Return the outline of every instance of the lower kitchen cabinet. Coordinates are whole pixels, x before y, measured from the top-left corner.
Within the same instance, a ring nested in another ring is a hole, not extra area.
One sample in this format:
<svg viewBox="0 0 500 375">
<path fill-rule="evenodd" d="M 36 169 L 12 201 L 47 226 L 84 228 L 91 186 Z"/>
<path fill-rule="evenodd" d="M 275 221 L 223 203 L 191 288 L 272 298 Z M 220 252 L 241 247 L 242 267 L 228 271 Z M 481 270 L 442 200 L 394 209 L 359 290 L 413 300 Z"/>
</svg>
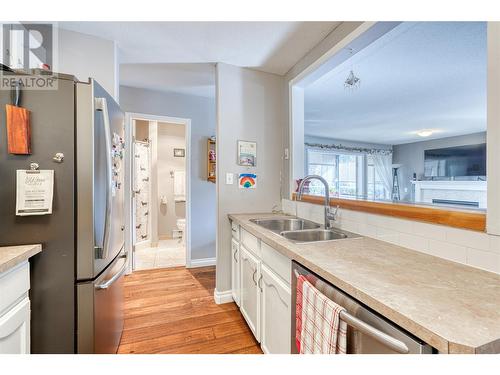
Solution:
<svg viewBox="0 0 500 375">
<path fill-rule="evenodd" d="M 265 265 L 261 265 L 261 277 L 258 284 L 261 288 L 261 346 L 264 353 L 277 354 L 290 354 L 291 343 L 291 291 L 290 286 L 283 282 L 281 278 Z"/>
<path fill-rule="evenodd" d="M 231 279 L 232 295 L 248 325 L 257 340 L 261 345 L 263 352 L 267 354 L 290 354 L 291 344 L 291 260 L 232 221 L 231 260 L 232 275 Z"/>
<path fill-rule="evenodd" d="M 240 243 L 240 271 L 241 275 L 240 282 L 240 309 L 242 314 L 254 335 L 256 339 L 260 342 L 260 298 L 261 300 L 260 290 L 258 283 L 260 276 L 260 260 L 253 255 Z"/>
<path fill-rule="evenodd" d="M 30 354 L 30 302 L 27 297 L 18 303 L 0 318 L 0 353 L 5 354 Z"/>
<path fill-rule="evenodd" d="M 26 261 L 0 274 L 0 354 L 30 354 L 30 303 L 28 293 L 30 287 L 29 270 L 29 263 Z"/>
<path fill-rule="evenodd" d="M 240 255 L 239 242 L 232 238 L 231 245 L 231 284 L 232 296 L 237 306 L 240 306 Z"/>
</svg>

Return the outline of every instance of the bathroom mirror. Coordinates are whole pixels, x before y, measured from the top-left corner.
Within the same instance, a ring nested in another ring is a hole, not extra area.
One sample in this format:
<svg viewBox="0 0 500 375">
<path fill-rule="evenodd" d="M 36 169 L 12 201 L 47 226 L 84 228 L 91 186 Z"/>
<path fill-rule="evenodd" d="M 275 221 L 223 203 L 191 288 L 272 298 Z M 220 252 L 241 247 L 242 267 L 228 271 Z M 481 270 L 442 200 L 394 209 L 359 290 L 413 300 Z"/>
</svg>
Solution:
<svg viewBox="0 0 500 375">
<path fill-rule="evenodd" d="M 487 22 L 401 22 L 382 25 L 372 40 L 359 38 L 339 51 L 333 58 L 292 88 L 295 98 L 292 102 L 293 145 L 292 192 L 301 177 L 311 174 L 322 175 L 330 184 L 330 195 L 342 199 L 425 205 L 450 209 L 485 211 L 487 207 L 486 138 L 487 118 Z M 323 186 L 313 180 L 305 192 L 311 195 L 324 195 Z"/>
</svg>

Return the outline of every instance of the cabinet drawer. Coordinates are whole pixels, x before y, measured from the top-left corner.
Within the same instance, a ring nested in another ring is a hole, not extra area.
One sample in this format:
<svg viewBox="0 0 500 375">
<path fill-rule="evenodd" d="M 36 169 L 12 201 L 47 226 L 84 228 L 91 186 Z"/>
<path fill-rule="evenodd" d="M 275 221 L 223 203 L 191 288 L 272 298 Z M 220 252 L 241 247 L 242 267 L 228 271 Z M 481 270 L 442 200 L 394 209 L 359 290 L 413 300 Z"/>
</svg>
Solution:
<svg viewBox="0 0 500 375">
<path fill-rule="evenodd" d="M 260 248 L 260 240 L 256 237 L 245 230 L 241 228 L 240 231 L 241 238 L 241 242 L 245 247 L 248 250 L 259 257 L 261 253 Z"/>
<path fill-rule="evenodd" d="M 262 261 L 287 283 L 290 287 L 291 283 L 291 260 L 287 257 L 283 255 L 265 243 L 261 241 L 261 257 Z"/>
<path fill-rule="evenodd" d="M 232 221 L 231 220 L 232 237 L 239 241 L 240 238 L 240 229 L 239 225 Z"/>
<path fill-rule="evenodd" d="M 27 261 L 18 265 L 6 272 L 0 275 L 0 296 L 3 296 L 0 299 L 0 316 L 3 315 L 8 307 L 12 305 L 27 293 L 30 287 L 29 270 L 29 264 Z"/>
<path fill-rule="evenodd" d="M 30 354 L 30 304 L 29 299 L 25 297 L 4 314 L 0 319 L 0 354 Z"/>
</svg>

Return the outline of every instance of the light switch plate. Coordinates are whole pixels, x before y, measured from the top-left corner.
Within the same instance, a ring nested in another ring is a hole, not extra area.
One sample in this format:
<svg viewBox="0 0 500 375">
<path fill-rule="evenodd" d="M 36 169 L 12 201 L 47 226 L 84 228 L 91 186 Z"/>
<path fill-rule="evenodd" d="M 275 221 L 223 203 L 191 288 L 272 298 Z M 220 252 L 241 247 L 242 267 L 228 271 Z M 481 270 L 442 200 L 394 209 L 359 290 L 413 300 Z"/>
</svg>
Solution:
<svg viewBox="0 0 500 375">
<path fill-rule="evenodd" d="M 284 156 L 285 160 L 288 160 L 289 158 L 289 150 L 290 149 L 286 148 L 284 150 Z"/>
<path fill-rule="evenodd" d="M 228 185 L 232 185 L 234 181 L 234 177 L 233 173 L 226 173 L 226 184 Z"/>
</svg>

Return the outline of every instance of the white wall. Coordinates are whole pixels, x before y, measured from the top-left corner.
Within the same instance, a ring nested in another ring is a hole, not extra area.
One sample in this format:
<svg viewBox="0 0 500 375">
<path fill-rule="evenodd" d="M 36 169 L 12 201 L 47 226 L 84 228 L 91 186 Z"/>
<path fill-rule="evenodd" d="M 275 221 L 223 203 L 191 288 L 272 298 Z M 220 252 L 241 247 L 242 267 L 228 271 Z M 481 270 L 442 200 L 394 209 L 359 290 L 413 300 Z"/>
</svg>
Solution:
<svg viewBox="0 0 500 375">
<path fill-rule="evenodd" d="M 124 111 L 131 112 L 191 119 L 191 205 L 192 218 L 191 225 L 192 230 L 191 239 L 191 253 L 192 259 L 203 259 L 215 257 L 216 217 L 216 193 L 214 184 L 206 180 L 206 145 L 207 137 L 215 134 L 215 100 L 196 96 L 162 92 L 129 87 L 120 86 L 120 105 Z"/>
<path fill-rule="evenodd" d="M 227 215 L 231 213 L 246 212 L 270 212 L 274 205 L 281 205 L 280 188 L 282 138 L 283 128 L 286 121 L 283 108 L 285 93 L 282 76 L 217 63 L 216 85 L 217 89 L 217 181 L 218 195 L 217 272 L 216 288 L 218 292 L 224 292 L 230 289 L 231 266 L 230 248 L 231 230 Z M 249 190 L 239 189 L 237 182 L 237 173 L 246 172 L 248 168 L 237 165 L 237 140 L 257 141 L 257 167 L 248 169 L 257 175 L 257 188 Z M 234 185 L 225 184 L 226 173 L 234 173 Z"/>
<path fill-rule="evenodd" d="M 176 222 L 178 218 L 185 218 L 185 214 L 186 206 L 185 202 L 175 202 L 174 197 L 174 180 L 171 176 L 171 171 L 180 170 L 185 170 L 186 157 L 174 157 L 173 152 L 174 148 L 178 148 L 185 149 L 185 125 L 171 124 L 158 122 L 158 157 L 157 161 L 158 167 L 158 233 L 160 240 L 165 237 L 172 238 L 172 229 L 177 229 Z M 167 200 L 167 205 L 162 205 L 160 201 L 161 196 L 165 196 Z"/>
<path fill-rule="evenodd" d="M 104 39 L 80 33 L 62 29 L 58 29 L 58 62 L 56 70 L 60 73 L 64 73 L 74 75 L 81 81 L 87 82 L 89 77 L 96 79 L 114 98 L 118 100 L 119 86 L 118 76 L 117 49 L 114 42 Z"/>
<path fill-rule="evenodd" d="M 290 69 L 285 76 L 283 84 L 286 93 L 283 108 L 286 119 L 286 124 L 283 128 L 283 137 L 284 143 L 282 147 L 290 149 L 290 158 L 294 146 L 298 151 L 292 167 L 294 172 L 303 170 L 304 161 L 303 159 L 304 149 L 303 145 L 304 131 L 303 127 L 304 119 L 304 107 L 294 106 L 294 115 L 295 121 L 299 121 L 302 126 L 294 129 L 295 134 L 293 134 L 294 144 L 290 145 L 291 136 L 290 117 L 291 117 L 289 101 L 292 97 L 290 87 L 290 82 L 309 69 L 312 64 L 322 59 L 325 59 L 331 49 L 343 43 L 344 39 L 354 32 L 360 32 L 359 30 L 366 27 L 363 22 L 342 22 L 325 38 L 313 48 Z M 291 163 L 287 160 L 283 160 L 282 165 L 283 175 L 282 192 L 284 196 L 290 196 L 290 167 Z M 304 97 L 302 88 L 294 87 L 294 101 L 298 104 L 303 103 Z"/>
</svg>

